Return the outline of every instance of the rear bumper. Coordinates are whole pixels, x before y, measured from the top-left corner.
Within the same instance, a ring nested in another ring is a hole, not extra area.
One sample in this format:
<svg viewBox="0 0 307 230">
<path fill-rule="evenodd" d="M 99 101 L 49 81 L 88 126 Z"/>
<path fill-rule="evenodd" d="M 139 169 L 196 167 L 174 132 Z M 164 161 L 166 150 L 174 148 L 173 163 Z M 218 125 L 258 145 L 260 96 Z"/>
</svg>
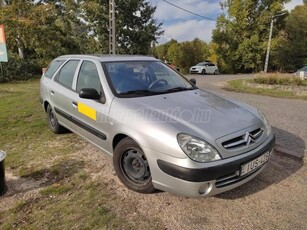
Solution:
<svg viewBox="0 0 307 230">
<path fill-rule="evenodd" d="M 210 163 L 202 163 L 192 162 L 189 158 L 185 159 L 179 159 L 163 155 L 161 153 L 153 152 L 150 154 L 146 154 L 150 164 L 154 186 L 158 189 L 190 197 L 200 197 L 209 196 L 224 192 L 239 186 L 245 183 L 253 178 L 261 172 L 265 168 L 266 164 L 263 165 L 259 168 L 243 176 L 240 176 L 241 165 L 255 159 L 268 151 L 272 152 L 275 144 L 275 136 L 271 135 L 264 143 L 255 149 L 244 154 Z M 148 150 L 144 152 L 152 151 L 153 150 Z M 201 191 L 199 190 L 205 190 L 205 192 Z"/>
</svg>

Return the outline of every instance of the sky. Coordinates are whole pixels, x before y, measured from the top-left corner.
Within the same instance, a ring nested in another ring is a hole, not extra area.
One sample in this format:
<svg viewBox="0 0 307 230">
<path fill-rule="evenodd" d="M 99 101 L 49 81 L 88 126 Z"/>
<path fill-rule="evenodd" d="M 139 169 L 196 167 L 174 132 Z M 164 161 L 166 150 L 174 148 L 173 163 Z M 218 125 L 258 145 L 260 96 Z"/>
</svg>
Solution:
<svg viewBox="0 0 307 230">
<path fill-rule="evenodd" d="M 205 19 L 188 13 L 168 4 L 162 0 L 150 0 L 151 4 L 158 7 L 157 8 L 155 16 L 158 21 L 163 23 L 162 29 L 165 31 L 164 34 L 158 41 L 159 44 L 162 44 L 172 39 L 174 39 L 180 42 L 186 41 L 190 41 L 197 37 L 207 42 L 211 42 L 211 37 L 212 31 L 215 27 L 215 21 Z M 219 2 L 222 0 L 166 0 L 169 2 L 188 10 L 201 15 L 209 18 L 216 19 L 222 12 Z M 295 6 L 303 4 L 303 0 L 293 0 L 284 6 L 286 10 L 292 10 Z"/>
</svg>

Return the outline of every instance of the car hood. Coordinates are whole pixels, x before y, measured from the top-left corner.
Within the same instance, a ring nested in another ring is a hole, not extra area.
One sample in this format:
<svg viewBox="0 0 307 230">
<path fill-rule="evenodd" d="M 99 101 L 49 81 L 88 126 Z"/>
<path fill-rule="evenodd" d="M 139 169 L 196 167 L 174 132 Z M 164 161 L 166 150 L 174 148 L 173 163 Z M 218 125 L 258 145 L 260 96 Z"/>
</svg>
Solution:
<svg viewBox="0 0 307 230">
<path fill-rule="evenodd" d="M 221 97 L 209 92 L 198 90 L 190 90 L 181 92 L 144 97 L 130 98 L 116 98 L 112 106 L 111 117 L 119 122 L 129 125 L 135 129 L 136 127 L 145 132 L 154 128 L 175 136 L 179 133 L 186 133 L 203 139 L 213 143 L 217 139 L 230 134 L 254 125 L 259 124 L 262 126 L 262 122 L 256 110 L 248 105 Z"/>
</svg>

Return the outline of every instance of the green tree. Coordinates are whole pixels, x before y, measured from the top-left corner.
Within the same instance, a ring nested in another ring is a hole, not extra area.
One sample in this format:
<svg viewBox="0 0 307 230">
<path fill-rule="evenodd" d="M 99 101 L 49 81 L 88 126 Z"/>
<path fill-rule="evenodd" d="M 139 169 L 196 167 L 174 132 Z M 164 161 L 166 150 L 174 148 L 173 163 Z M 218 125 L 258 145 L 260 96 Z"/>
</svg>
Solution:
<svg viewBox="0 0 307 230">
<path fill-rule="evenodd" d="M 60 55 L 75 53 L 108 53 L 108 43 L 109 39 L 108 26 L 108 1 L 92 0 L 2 0 L 0 19 L 0 23 L 5 25 L 5 29 L 9 56 L 9 63 L 4 64 L 5 74 L 15 77 L 23 74 L 23 77 L 39 73 L 41 68 L 46 66 L 52 59 Z M 116 13 L 118 52 L 132 54 L 148 54 L 152 43 L 155 43 L 158 36 L 163 33 L 160 28 L 161 24 L 157 23 L 153 16 L 156 8 L 151 6 L 148 1 L 142 0 L 128 0 L 130 1 L 117 0 Z M 23 69 L 28 69 L 22 73 Z"/>
<path fill-rule="evenodd" d="M 293 64 L 294 67 L 297 68 L 301 67 L 303 64 L 307 64 L 307 1 L 304 1 L 304 5 L 296 6 L 291 12 L 289 16 L 286 21 L 286 26 L 285 30 L 287 34 L 287 42 L 286 47 L 289 47 L 288 50 L 291 56 L 288 61 Z"/>
<path fill-rule="evenodd" d="M 223 14 L 218 17 L 216 29 L 213 32 L 213 41 L 218 46 L 216 50 L 224 63 L 222 71 L 227 72 L 250 72 L 263 70 L 263 68 L 271 18 L 283 10 L 284 4 L 289 0 L 281 0 L 259 1 L 248 0 L 243 2 L 239 0 L 228 0 L 221 4 L 222 8 L 227 11 L 227 14 Z M 277 17 L 274 26 L 274 32 L 273 41 L 277 33 L 283 26 L 283 17 Z"/>
<path fill-rule="evenodd" d="M 156 42 L 159 37 L 163 32 L 161 28 L 162 23 L 158 23 L 154 16 L 156 9 L 156 7 L 151 6 L 149 2 L 145 0 L 116 0 L 116 21 L 117 53 L 126 54 L 148 54 L 150 51 L 151 45 Z M 82 16 L 88 24 L 91 33 L 99 43 L 99 49 L 104 53 L 108 53 L 109 31 L 108 33 L 109 13 L 108 15 L 109 8 L 108 1 L 94 0 L 89 0 L 87 1 L 81 1 L 80 6 L 83 10 L 83 14 Z"/>
<path fill-rule="evenodd" d="M 161 60 L 174 64 L 179 67 L 184 72 L 188 72 L 189 68 L 194 65 L 200 62 L 207 60 L 210 56 L 209 45 L 205 42 L 197 38 L 192 41 L 188 41 L 180 43 L 173 39 L 166 43 L 158 46 L 154 48 L 152 52 L 154 56 Z"/>
<path fill-rule="evenodd" d="M 167 50 L 167 55 L 166 55 L 168 62 L 172 63 L 173 64 L 178 65 L 182 57 L 182 55 L 180 51 L 180 44 L 178 42 L 174 42 L 171 44 L 170 45 Z"/>
<path fill-rule="evenodd" d="M 179 44 L 176 40 L 172 39 L 171 40 L 164 44 L 158 46 L 154 46 L 152 49 L 151 53 L 157 58 L 164 61 L 171 62 L 174 60 L 170 60 L 173 58 L 171 53 L 168 54 L 168 51 L 170 47 L 174 44 Z M 177 47 L 176 45 L 173 47 Z"/>
<path fill-rule="evenodd" d="M 117 0 L 116 3 L 117 40 L 118 44 L 118 49 L 120 53 L 129 54 L 148 54 L 150 50 L 152 43 L 156 43 L 158 37 L 163 34 L 161 27 L 162 23 L 158 23 L 154 16 L 155 10 L 156 12 L 156 7 L 151 6 L 149 1 L 139 0 Z"/>
<path fill-rule="evenodd" d="M 34 5 L 32 1 L 13 0 L 15 1 L 6 1 L 1 10 L 0 20 L 5 26 L 7 45 L 9 57 L 9 62 L 3 64 L 5 75 L 6 73 L 6 79 L 15 78 L 27 78 L 27 77 L 40 72 L 41 67 L 46 66 L 54 52 L 60 52 L 62 48 L 61 44 L 57 40 L 57 31 L 54 25 L 54 20 L 56 19 L 54 6 L 48 5 Z"/>
<path fill-rule="evenodd" d="M 277 39 L 277 44 L 273 44 L 271 63 L 277 69 L 281 71 L 294 71 L 302 66 L 307 64 L 307 1 L 304 1 L 304 5 L 300 5 L 295 7 L 290 13 L 286 20 L 285 29 L 279 35 Z"/>
</svg>

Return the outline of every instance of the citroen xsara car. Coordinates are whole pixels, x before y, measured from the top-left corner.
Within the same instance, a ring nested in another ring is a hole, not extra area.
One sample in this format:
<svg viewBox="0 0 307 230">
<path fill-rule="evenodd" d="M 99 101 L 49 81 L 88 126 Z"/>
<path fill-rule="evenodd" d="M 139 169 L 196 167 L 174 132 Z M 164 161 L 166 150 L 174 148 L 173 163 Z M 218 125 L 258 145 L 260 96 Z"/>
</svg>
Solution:
<svg viewBox="0 0 307 230">
<path fill-rule="evenodd" d="M 190 81 L 168 66 L 155 58 L 140 56 L 69 55 L 59 57 L 53 60 L 41 78 L 40 97 L 44 109 L 47 114 L 50 129 L 55 133 L 60 133 L 66 128 L 81 136 L 113 157 L 113 164 L 117 175 L 124 185 L 132 190 L 143 193 L 150 193 L 157 189 L 186 196 L 197 197 L 213 195 L 232 189 L 249 181 L 262 171 L 267 164 L 274 147 L 275 137 L 267 120 L 263 114 L 256 109 L 241 102 L 225 98 L 197 88 L 194 78 Z"/>
</svg>

